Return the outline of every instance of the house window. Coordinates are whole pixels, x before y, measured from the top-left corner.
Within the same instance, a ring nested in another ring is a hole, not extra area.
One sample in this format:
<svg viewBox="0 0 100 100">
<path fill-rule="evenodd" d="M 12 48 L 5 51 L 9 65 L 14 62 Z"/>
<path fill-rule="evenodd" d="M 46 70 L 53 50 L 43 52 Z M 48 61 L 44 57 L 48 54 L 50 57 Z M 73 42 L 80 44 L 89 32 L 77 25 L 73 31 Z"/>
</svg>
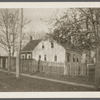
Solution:
<svg viewBox="0 0 100 100">
<path fill-rule="evenodd" d="M 31 59 L 31 56 L 29 54 L 29 59 Z"/>
<path fill-rule="evenodd" d="M 44 44 L 42 44 L 42 49 L 44 49 Z"/>
<path fill-rule="evenodd" d="M 27 59 L 31 59 L 31 54 L 27 54 Z"/>
<path fill-rule="evenodd" d="M 24 55 L 22 55 L 22 59 L 24 59 Z"/>
<path fill-rule="evenodd" d="M 67 53 L 67 62 L 70 62 L 70 57 L 71 57 L 70 53 Z"/>
<path fill-rule="evenodd" d="M 21 59 L 25 59 L 25 54 L 22 54 L 21 57 Z"/>
<path fill-rule="evenodd" d="M 54 56 L 54 61 L 57 61 L 57 55 Z"/>
<path fill-rule="evenodd" d="M 77 58 L 77 62 L 79 62 L 78 56 Z"/>
<path fill-rule="evenodd" d="M 39 55 L 39 59 L 41 59 L 41 55 Z"/>
<path fill-rule="evenodd" d="M 51 48 L 54 48 L 54 44 L 55 43 L 51 42 Z"/>
<path fill-rule="evenodd" d="M 47 61 L 46 55 L 44 55 L 44 61 Z"/>
<path fill-rule="evenodd" d="M 75 62 L 75 54 L 73 54 L 73 62 Z"/>
</svg>

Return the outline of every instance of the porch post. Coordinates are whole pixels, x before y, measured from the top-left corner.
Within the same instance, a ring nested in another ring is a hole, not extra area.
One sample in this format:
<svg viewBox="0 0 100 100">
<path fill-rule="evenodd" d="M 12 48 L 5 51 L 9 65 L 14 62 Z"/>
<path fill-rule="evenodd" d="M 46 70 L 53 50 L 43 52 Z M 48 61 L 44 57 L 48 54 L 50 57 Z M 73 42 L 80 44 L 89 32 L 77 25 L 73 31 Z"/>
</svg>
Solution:
<svg viewBox="0 0 100 100">
<path fill-rule="evenodd" d="M 66 75 L 67 70 L 66 66 L 66 62 L 65 60 L 64 67 L 64 75 Z"/>
<path fill-rule="evenodd" d="M 3 68 L 2 64 L 3 62 L 2 61 L 2 57 L 1 60 L 1 68 Z"/>
<path fill-rule="evenodd" d="M 67 57 L 66 56 L 67 54 L 65 49 L 65 57 L 64 68 L 64 75 L 68 74 L 67 73 Z"/>
<path fill-rule="evenodd" d="M 6 59 L 6 63 L 5 68 L 9 67 L 6 65 L 8 65 L 7 58 Z"/>
</svg>

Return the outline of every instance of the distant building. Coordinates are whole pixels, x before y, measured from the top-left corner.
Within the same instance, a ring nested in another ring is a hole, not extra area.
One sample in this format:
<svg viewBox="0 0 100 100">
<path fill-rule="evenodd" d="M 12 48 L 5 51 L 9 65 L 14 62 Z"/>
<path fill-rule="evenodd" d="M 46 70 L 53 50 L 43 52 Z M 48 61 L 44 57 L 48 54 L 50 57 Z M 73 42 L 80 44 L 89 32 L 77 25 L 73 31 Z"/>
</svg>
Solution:
<svg viewBox="0 0 100 100">
<path fill-rule="evenodd" d="M 0 68 L 7 69 L 8 65 L 8 54 L 1 46 L 0 48 Z M 12 68 L 15 67 L 15 63 L 16 65 L 15 60 L 16 58 L 15 57 L 11 57 L 11 66 Z M 13 61 L 13 59 L 14 59 L 14 60 Z"/>
<path fill-rule="evenodd" d="M 8 54 L 1 46 L 0 49 L 0 56 L 8 56 Z"/>
</svg>

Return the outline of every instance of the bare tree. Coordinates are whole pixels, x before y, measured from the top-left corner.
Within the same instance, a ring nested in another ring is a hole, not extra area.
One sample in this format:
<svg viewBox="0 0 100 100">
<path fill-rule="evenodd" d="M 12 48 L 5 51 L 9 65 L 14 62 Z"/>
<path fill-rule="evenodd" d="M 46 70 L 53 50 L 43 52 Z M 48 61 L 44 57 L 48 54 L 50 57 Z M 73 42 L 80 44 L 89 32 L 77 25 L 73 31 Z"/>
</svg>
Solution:
<svg viewBox="0 0 100 100">
<path fill-rule="evenodd" d="M 15 47 L 14 49 L 15 45 L 15 40 L 17 36 L 18 30 L 17 31 L 18 27 L 18 23 L 19 19 L 18 17 L 19 11 L 18 9 L 0 9 L 0 34 L 1 32 L 0 37 L 0 41 L 1 47 L 3 47 L 7 52 L 9 56 L 8 57 L 8 72 L 10 72 L 11 59 L 11 55 L 14 55 Z"/>
<path fill-rule="evenodd" d="M 14 54 L 17 48 L 17 42 L 19 41 L 17 41 L 19 34 L 19 25 L 20 27 L 19 22 L 20 19 L 19 14 L 19 9 L 0 9 L 0 43 L 2 48 L 7 51 L 7 52 L 9 56 L 8 57 L 8 72 L 10 73 L 11 60 L 11 56 L 14 56 Z M 23 18 L 22 29 L 24 29 L 25 25 L 29 23 L 30 21 L 25 18 Z"/>
</svg>

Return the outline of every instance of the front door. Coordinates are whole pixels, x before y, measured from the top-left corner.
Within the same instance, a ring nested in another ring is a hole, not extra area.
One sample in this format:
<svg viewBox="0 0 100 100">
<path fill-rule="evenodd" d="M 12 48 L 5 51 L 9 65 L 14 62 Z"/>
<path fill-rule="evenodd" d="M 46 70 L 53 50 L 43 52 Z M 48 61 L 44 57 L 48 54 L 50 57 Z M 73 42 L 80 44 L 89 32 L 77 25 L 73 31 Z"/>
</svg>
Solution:
<svg viewBox="0 0 100 100">
<path fill-rule="evenodd" d="M 2 67 L 5 68 L 6 66 L 6 58 L 2 58 Z"/>
</svg>

